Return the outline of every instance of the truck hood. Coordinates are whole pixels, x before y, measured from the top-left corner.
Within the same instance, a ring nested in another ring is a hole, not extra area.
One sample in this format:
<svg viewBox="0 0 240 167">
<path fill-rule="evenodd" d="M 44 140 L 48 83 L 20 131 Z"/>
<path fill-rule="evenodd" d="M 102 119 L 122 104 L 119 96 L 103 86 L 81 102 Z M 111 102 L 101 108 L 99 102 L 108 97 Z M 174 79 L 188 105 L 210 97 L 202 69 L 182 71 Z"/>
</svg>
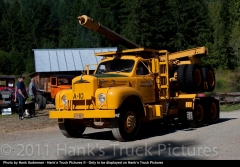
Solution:
<svg viewBox="0 0 240 167">
<path fill-rule="evenodd" d="M 113 87 L 119 87 L 121 86 L 128 87 L 132 84 L 130 84 L 130 79 L 128 76 L 120 74 L 98 74 L 96 75 L 84 75 L 76 77 L 72 80 L 72 88 L 74 92 L 87 92 L 94 96 L 95 92 L 98 88 Z"/>
</svg>

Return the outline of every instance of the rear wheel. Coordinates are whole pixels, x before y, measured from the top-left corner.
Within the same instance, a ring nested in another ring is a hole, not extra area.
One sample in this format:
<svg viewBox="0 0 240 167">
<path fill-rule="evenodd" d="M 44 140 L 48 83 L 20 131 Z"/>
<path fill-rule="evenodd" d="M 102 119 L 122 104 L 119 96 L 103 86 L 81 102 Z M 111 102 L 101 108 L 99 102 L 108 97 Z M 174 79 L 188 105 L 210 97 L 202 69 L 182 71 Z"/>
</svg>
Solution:
<svg viewBox="0 0 240 167">
<path fill-rule="evenodd" d="M 37 106 L 38 111 L 39 110 L 43 109 L 43 96 L 41 95 L 37 95 L 37 102 L 36 100 Z"/>
<path fill-rule="evenodd" d="M 59 129 L 60 129 L 62 134 L 67 137 L 70 138 L 78 138 L 82 137 L 82 135 L 86 128 L 87 127 L 78 120 L 70 119 L 64 119 L 64 120 L 61 124 L 60 120 L 58 124 L 59 125 Z"/>
<path fill-rule="evenodd" d="M 45 97 L 43 97 L 42 105 L 42 109 L 45 109 L 46 107 L 47 101 Z"/>
<path fill-rule="evenodd" d="M 133 106 L 135 105 L 129 104 L 130 105 L 125 105 L 119 108 L 119 117 L 112 119 L 112 133 L 116 140 L 121 141 L 130 141 L 135 139 L 138 133 L 140 125 L 140 121 L 138 112 L 136 111 L 136 107 Z"/>
<path fill-rule="evenodd" d="M 190 127 L 194 127 L 195 128 L 203 126 L 206 122 L 206 113 L 202 104 L 201 101 L 195 101 L 195 103 L 194 110 L 188 111 L 187 112 L 187 119 L 190 126 Z"/>
<path fill-rule="evenodd" d="M 219 105 L 218 100 L 211 98 L 210 103 L 209 101 L 207 108 L 208 106 L 207 114 L 208 122 L 209 124 L 213 124 L 217 122 L 218 122 L 219 118 Z"/>
</svg>

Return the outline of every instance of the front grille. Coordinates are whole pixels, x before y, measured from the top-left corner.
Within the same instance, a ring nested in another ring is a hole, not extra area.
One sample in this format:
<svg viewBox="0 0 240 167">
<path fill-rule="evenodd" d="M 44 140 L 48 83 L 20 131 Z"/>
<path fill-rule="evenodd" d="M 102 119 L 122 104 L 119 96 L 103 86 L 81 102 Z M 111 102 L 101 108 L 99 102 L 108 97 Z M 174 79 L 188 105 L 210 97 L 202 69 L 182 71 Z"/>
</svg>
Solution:
<svg viewBox="0 0 240 167">
<path fill-rule="evenodd" d="M 2 100 L 2 104 L 11 104 L 11 100 L 12 102 L 11 97 L 12 91 L 7 91 L 5 90 L 0 92 L 1 96 L 0 94 Z"/>
</svg>

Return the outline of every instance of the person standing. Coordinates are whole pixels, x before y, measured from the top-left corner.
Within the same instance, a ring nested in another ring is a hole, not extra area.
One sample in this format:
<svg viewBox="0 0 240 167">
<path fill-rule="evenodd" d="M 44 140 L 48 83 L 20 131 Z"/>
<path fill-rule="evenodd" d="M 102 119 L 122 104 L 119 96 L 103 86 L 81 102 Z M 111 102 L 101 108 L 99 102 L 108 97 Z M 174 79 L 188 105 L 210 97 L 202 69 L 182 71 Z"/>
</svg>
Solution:
<svg viewBox="0 0 240 167">
<path fill-rule="evenodd" d="M 18 97 L 18 92 L 17 85 L 19 81 L 20 83 L 20 79 L 19 77 L 15 88 L 15 95 L 14 102 L 19 102 L 17 101 Z"/>
<path fill-rule="evenodd" d="M 36 92 L 35 79 L 33 78 L 31 78 L 31 81 L 29 85 L 29 90 L 28 88 L 29 92 L 29 96 L 31 99 L 30 112 L 31 117 L 32 115 L 35 116 L 35 108 L 36 96 Z"/>
<path fill-rule="evenodd" d="M 26 88 L 24 82 L 24 78 L 25 78 L 22 74 L 19 78 L 19 82 L 17 84 L 17 89 L 18 93 L 17 94 L 19 103 L 18 107 L 19 115 L 19 119 L 22 120 L 24 119 L 23 112 L 24 114 L 24 105 L 27 98 L 27 93 Z"/>
</svg>

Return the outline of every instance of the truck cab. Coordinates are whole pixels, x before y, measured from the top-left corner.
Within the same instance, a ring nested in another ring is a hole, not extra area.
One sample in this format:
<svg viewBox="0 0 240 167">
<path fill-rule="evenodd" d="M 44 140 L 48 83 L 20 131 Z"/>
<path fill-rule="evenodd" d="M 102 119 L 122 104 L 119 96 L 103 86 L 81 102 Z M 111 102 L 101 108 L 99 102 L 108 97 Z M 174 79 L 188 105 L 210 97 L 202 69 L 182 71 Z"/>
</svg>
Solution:
<svg viewBox="0 0 240 167">
<path fill-rule="evenodd" d="M 46 83 L 44 90 L 37 90 L 37 105 L 38 109 L 45 109 L 47 103 L 48 104 L 54 104 L 55 106 L 55 98 L 57 93 L 62 90 L 67 89 L 71 89 L 72 85 L 72 80 L 75 76 L 73 75 L 57 74 L 55 75 L 51 75 L 49 80 L 50 80 L 49 84 L 47 84 Z M 46 86 L 46 85 L 50 85 L 48 86 Z"/>
</svg>

